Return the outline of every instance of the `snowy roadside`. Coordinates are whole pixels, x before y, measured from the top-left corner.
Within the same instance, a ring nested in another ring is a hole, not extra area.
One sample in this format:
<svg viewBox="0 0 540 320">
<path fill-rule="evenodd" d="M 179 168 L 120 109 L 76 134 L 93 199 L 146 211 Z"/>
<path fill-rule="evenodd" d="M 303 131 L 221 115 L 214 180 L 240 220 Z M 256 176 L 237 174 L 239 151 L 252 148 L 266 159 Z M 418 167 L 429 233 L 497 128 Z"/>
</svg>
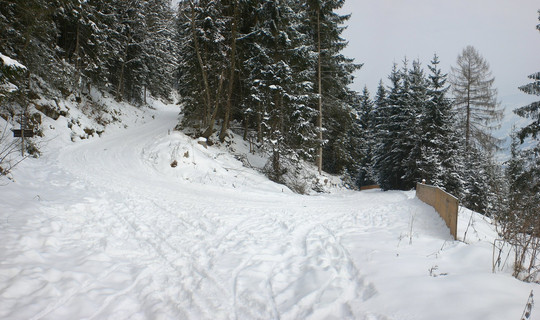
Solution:
<svg viewBox="0 0 540 320">
<path fill-rule="evenodd" d="M 476 215 L 474 228 L 468 230 L 468 244 L 452 240 L 445 225 L 433 209 L 416 199 L 413 192 L 342 192 L 312 196 L 299 196 L 267 180 L 258 172 L 242 167 L 240 162 L 217 148 L 205 148 L 180 133 L 169 131 L 176 124 L 178 111 L 174 107 L 156 104 L 156 111 L 145 115 L 146 123 L 136 122 L 143 117 L 133 112 L 130 127 L 58 149 L 55 143 L 41 159 L 28 159 L 17 168 L 17 179 L 0 190 L 0 318 L 13 319 L 400 319 L 518 319 L 530 291 L 540 287 L 514 280 L 507 272 L 491 273 L 493 231 L 485 221 Z M 463 235 L 470 219 L 460 219 L 459 233 Z M 173 158 L 179 162 L 175 169 L 169 165 Z"/>
</svg>

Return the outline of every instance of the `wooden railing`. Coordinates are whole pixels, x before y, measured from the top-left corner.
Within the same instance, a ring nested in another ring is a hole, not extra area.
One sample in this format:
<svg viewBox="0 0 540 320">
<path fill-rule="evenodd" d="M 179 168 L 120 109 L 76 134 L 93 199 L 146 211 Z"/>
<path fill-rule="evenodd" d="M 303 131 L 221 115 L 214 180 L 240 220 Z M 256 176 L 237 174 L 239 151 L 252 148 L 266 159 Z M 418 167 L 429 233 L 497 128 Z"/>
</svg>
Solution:
<svg viewBox="0 0 540 320">
<path fill-rule="evenodd" d="M 457 240 L 457 228 L 458 212 L 459 202 L 457 198 L 437 187 L 421 183 L 417 183 L 416 191 L 416 195 L 421 201 L 434 207 L 446 224 L 450 230 L 451 235 Z"/>
<path fill-rule="evenodd" d="M 362 186 L 360 189 L 361 191 L 366 190 L 377 189 L 381 187 L 378 185 L 368 185 L 366 186 Z"/>
</svg>

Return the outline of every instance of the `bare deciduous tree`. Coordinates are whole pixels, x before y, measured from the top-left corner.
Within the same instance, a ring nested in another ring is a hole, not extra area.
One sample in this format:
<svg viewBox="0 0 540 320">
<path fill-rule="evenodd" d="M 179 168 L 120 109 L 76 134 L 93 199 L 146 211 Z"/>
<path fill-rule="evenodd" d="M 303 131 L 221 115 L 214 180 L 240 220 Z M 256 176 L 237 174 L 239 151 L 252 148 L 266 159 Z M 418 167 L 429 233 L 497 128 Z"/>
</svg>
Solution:
<svg viewBox="0 0 540 320">
<path fill-rule="evenodd" d="M 497 90 L 492 87 L 495 79 L 492 75 L 488 64 L 475 48 L 471 46 L 467 46 L 457 58 L 457 66 L 451 68 L 451 75 L 450 80 L 454 97 L 454 105 L 458 115 L 462 117 L 463 121 L 463 127 L 465 134 L 465 144 L 467 149 L 473 144 L 489 152 L 496 150 L 501 141 L 494 137 L 491 132 L 500 127 L 500 122 L 503 116 L 503 109 L 500 108 L 500 104 L 497 100 Z"/>
</svg>

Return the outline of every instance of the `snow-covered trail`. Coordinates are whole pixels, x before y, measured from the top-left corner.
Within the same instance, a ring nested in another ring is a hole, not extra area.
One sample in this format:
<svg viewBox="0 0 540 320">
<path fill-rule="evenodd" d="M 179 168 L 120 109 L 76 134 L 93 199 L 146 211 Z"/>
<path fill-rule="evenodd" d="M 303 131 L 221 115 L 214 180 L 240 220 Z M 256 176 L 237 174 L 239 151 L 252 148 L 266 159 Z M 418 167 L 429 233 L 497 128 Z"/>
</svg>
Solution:
<svg viewBox="0 0 540 320">
<path fill-rule="evenodd" d="M 452 241 L 444 224 L 430 207 L 417 200 L 411 192 L 348 192 L 307 197 L 293 194 L 253 172 L 239 168 L 232 157 L 202 147 L 178 133 L 167 134 L 176 125 L 178 110 L 161 107 L 155 114 L 155 119 L 100 138 L 76 144 L 39 160 L 29 160 L 21 165 L 18 184 L 7 186 L 1 205 L 0 319 L 380 319 L 418 319 L 449 318 L 472 319 L 504 319 L 518 312 L 530 287 L 505 276 L 501 286 L 486 287 L 494 278 L 489 273 L 490 246 L 484 245 L 469 249 L 465 244 Z M 180 146 L 189 151 L 189 165 L 166 169 L 168 160 L 159 147 L 164 144 L 167 150 Z M 472 312 L 469 305 L 486 301 L 477 298 L 487 293 L 499 309 Z M 460 286 L 476 278 L 475 273 L 483 279 L 476 284 Z"/>
<path fill-rule="evenodd" d="M 148 301 L 154 294 L 157 306 L 147 312 L 153 316 L 163 315 L 173 318 L 213 318 L 217 315 L 229 318 L 277 318 L 281 317 L 302 318 L 314 312 L 312 304 L 317 303 L 330 308 L 345 290 L 346 295 L 341 303 L 345 303 L 352 299 L 364 299 L 372 289 L 364 281 L 335 235 L 324 223 L 353 213 L 339 211 L 352 209 L 351 199 L 336 207 L 336 200 L 328 204 L 326 198 L 309 198 L 277 192 L 240 192 L 206 184 L 198 184 L 161 174 L 145 161 L 145 153 L 176 124 L 177 109 L 160 113 L 155 120 L 139 127 L 67 150 L 60 155 L 60 164 L 104 194 L 99 199 L 108 201 L 94 211 L 105 213 L 87 225 L 115 225 L 114 234 L 126 239 L 125 250 L 135 255 L 132 259 L 145 268 L 136 268 L 133 279 L 145 278 L 155 288 L 142 290 L 134 286 L 132 290 L 139 300 Z M 116 247 L 112 254 L 127 257 Z M 98 243 L 109 242 L 107 237 Z"/>
</svg>

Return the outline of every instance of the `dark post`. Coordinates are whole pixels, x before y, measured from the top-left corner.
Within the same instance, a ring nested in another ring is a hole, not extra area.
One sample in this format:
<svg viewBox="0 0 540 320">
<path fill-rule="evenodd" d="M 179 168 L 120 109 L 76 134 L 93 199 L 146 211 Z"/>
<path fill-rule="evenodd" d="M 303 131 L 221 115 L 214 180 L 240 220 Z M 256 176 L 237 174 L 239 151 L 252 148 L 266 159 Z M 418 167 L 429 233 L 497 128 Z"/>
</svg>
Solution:
<svg viewBox="0 0 540 320">
<path fill-rule="evenodd" d="M 25 125 L 24 116 L 24 112 L 22 112 L 21 115 L 21 120 L 20 124 L 21 130 L 21 138 L 22 142 L 21 147 L 21 156 L 24 157 L 24 148 L 25 144 L 24 137 L 24 131 L 26 127 Z"/>
</svg>

